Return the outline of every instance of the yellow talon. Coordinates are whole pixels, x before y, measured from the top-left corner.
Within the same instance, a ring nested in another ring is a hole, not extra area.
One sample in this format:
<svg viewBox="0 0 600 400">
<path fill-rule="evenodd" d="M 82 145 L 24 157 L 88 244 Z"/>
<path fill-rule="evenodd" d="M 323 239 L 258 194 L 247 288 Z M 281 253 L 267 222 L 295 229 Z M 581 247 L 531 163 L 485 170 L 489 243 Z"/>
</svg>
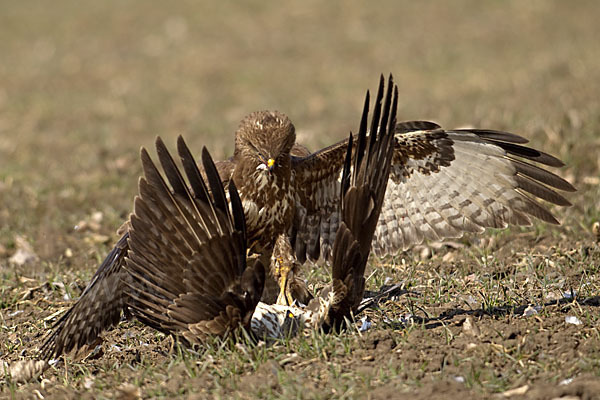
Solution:
<svg viewBox="0 0 600 400">
<path fill-rule="evenodd" d="M 292 286 L 296 284 L 295 271 L 296 264 L 290 242 L 286 235 L 282 234 L 278 236 L 275 244 L 271 260 L 272 264 L 272 271 L 273 275 L 276 279 L 280 289 L 276 303 L 280 305 L 290 306 L 294 304 L 295 300 L 292 291 Z M 272 160 L 269 160 L 269 165 L 271 165 Z"/>
<path fill-rule="evenodd" d="M 275 160 L 274 160 L 270 158 L 271 159 L 268 159 L 267 163 L 267 167 L 270 168 L 272 168 L 275 163 Z"/>
<path fill-rule="evenodd" d="M 285 264 L 282 258 L 277 258 L 277 266 L 276 273 L 278 277 L 278 283 L 280 288 L 280 292 L 277 299 L 277 304 L 286 305 L 293 305 L 293 299 L 291 294 L 288 289 L 288 283 L 290 279 L 290 273 L 293 277 L 292 266 L 286 265 Z"/>
<path fill-rule="evenodd" d="M 277 304 L 286 305 L 291 305 L 287 303 L 289 297 L 287 293 L 287 282 L 289 270 L 283 271 L 280 269 L 280 273 L 279 282 L 280 292 L 277 299 Z"/>
<path fill-rule="evenodd" d="M 288 306 L 290 306 L 294 304 L 294 300 L 290 292 L 291 291 L 286 290 L 286 288 L 282 286 L 279 293 L 276 304 Z"/>
</svg>

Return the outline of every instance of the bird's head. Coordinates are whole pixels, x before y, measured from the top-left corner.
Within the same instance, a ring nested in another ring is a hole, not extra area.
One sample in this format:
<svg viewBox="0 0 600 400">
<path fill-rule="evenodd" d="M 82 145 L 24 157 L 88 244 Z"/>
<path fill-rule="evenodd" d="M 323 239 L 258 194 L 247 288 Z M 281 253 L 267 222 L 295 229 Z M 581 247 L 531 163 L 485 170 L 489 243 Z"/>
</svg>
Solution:
<svg viewBox="0 0 600 400">
<path fill-rule="evenodd" d="M 294 145 L 296 139 L 294 126 L 288 117 L 283 114 L 276 111 L 259 111 L 246 116 L 241 122 L 236 134 L 234 157 L 238 160 L 242 159 L 256 169 L 271 173 L 281 166 L 289 164 L 291 147 Z"/>
</svg>

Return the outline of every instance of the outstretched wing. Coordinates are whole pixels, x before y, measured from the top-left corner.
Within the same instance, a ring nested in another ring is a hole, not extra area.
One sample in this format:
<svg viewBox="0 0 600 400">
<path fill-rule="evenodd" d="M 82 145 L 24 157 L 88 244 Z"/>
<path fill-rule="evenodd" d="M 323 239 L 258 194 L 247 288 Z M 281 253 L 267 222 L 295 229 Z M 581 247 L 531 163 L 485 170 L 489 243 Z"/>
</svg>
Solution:
<svg viewBox="0 0 600 400">
<path fill-rule="evenodd" d="M 531 225 L 531 216 L 553 224 L 560 223 L 537 199 L 561 206 L 570 206 L 569 202 L 554 190 L 576 191 L 572 185 L 558 176 L 528 161 L 553 167 L 563 166 L 562 162 L 551 155 L 523 146 L 528 140 L 514 134 L 491 130 L 465 129 L 446 131 L 431 122 L 413 121 L 397 124 L 396 129 L 396 143 L 393 163 L 384 204 L 375 235 L 373 249 L 377 255 L 391 254 L 427 239 L 436 241 L 446 238 L 462 236 L 464 232 L 481 232 L 486 228 L 505 228 L 508 224 L 521 225 Z"/>
<path fill-rule="evenodd" d="M 128 307 L 133 315 L 148 325 L 164 332 L 180 336 L 190 343 L 202 341 L 207 335 L 224 335 L 241 325 L 248 327 L 253 311 L 261 296 L 264 283 L 264 267 L 259 263 L 246 267 L 246 238 L 244 214 L 238 194 L 233 183 L 229 184 L 229 196 L 231 211 L 217 170 L 207 150 L 203 149 L 202 160 L 210 192 L 184 140 L 179 136 L 178 151 L 190 186 L 186 182 L 160 138 L 156 142 L 158 156 L 169 185 L 165 181 L 145 150 L 141 150 L 144 176 L 139 183 L 139 195 L 135 200 L 129 235 L 129 253 L 125 268 L 128 274 L 125 280 Z"/>
<path fill-rule="evenodd" d="M 571 204 L 555 190 L 576 191 L 570 183 L 535 164 L 559 167 L 563 165 L 561 161 L 550 155 L 522 145 L 528 140 L 514 134 L 492 130 L 466 129 L 446 131 L 432 122 L 412 121 L 399 123 L 395 127 L 394 155 L 384 202 L 372 245 L 376 255 L 393 254 L 425 239 L 434 240 L 460 236 L 467 232 L 481 232 L 487 227 L 502 228 L 509 224 L 530 225 L 532 216 L 553 224 L 559 223 L 538 199 L 557 205 L 566 206 Z M 291 235 L 291 240 L 299 260 L 328 260 L 340 221 L 338 203 L 340 194 L 339 181 L 348 141 L 345 140 L 303 158 L 294 158 L 293 163 L 296 194 L 296 214 Z"/>
<path fill-rule="evenodd" d="M 348 146 L 341 180 L 340 223 L 336 233 L 332 251 L 332 278 L 329 315 L 326 322 L 336 328 L 354 313 L 363 297 L 365 282 L 364 273 L 377 223 L 384 200 L 393 154 L 394 127 L 396 123 L 396 116 L 398 92 L 390 77 L 382 112 L 383 86 L 379 89 L 372 118 L 371 135 L 367 138 L 368 95 L 366 100 L 356 146 Z M 351 148 L 354 147 L 354 153 L 351 158 Z"/>
<path fill-rule="evenodd" d="M 51 332 L 40 349 L 40 356 L 44 359 L 49 359 L 71 351 L 84 345 L 94 343 L 100 333 L 118 323 L 125 305 L 123 289 L 121 278 L 124 273 L 123 267 L 128 248 L 128 236 L 126 232 L 117 243 L 98 269 L 76 303 L 55 323 Z"/>
</svg>

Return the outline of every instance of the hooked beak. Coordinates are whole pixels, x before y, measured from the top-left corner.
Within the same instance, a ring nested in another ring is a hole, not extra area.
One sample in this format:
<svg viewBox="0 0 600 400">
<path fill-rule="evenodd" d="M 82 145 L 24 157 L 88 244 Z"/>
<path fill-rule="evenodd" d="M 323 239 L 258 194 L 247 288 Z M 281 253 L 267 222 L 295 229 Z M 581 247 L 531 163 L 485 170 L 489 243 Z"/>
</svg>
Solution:
<svg viewBox="0 0 600 400">
<path fill-rule="evenodd" d="M 271 173 L 275 164 L 275 160 L 270 158 L 266 161 L 266 163 L 264 162 L 258 165 L 257 169 L 261 170 L 265 170 L 266 168 Z"/>
</svg>

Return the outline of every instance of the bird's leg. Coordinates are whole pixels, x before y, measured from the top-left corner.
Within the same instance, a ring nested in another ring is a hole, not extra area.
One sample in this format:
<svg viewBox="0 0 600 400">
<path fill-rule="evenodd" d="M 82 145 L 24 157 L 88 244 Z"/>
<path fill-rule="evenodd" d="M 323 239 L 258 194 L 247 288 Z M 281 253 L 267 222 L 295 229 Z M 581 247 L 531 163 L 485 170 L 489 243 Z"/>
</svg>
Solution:
<svg viewBox="0 0 600 400">
<path fill-rule="evenodd" d="M 294 271 L 296 264 L 296 262 L 291 245 L 287 236 L 282 234 L 277 239 L 273 251 L 271 263 L 272 272 L 279 285 L 279 294 L 277 298 L 276 304 L 287 305 L 292 305 L 294 302 L 291 291 L 290 286 L 294 279 Z"/>
<path fill-rule="evenodd" d="M 267 304 L 274 304 L 276 301 L 279 292 L 279 288 L 277 276 L 275 274 L 275 265 L 272 256 L 272 248 L 270 249 L 265 249 L 259 254 L 251 254 L 247 259 L 256 259 L 260 260 L 261 264 L 269 267 L 269 271 L 265 276 L 265 282 L 262 295 L 261 297 L 261 301 Z M 248 265 L 251 265 L 250 261 Z"/>
<path fill-rule="evenodd" d="M 283 258 L 279 258 L 276 262 L 275 272 L 278 282 L 280 290 L 276 303 L 276 304 L 287 305 L 293 305 L 294 300 L 289 289 L 289 284 L 293 279 L 293 265 L 287 264 Z"/>
</svg>

